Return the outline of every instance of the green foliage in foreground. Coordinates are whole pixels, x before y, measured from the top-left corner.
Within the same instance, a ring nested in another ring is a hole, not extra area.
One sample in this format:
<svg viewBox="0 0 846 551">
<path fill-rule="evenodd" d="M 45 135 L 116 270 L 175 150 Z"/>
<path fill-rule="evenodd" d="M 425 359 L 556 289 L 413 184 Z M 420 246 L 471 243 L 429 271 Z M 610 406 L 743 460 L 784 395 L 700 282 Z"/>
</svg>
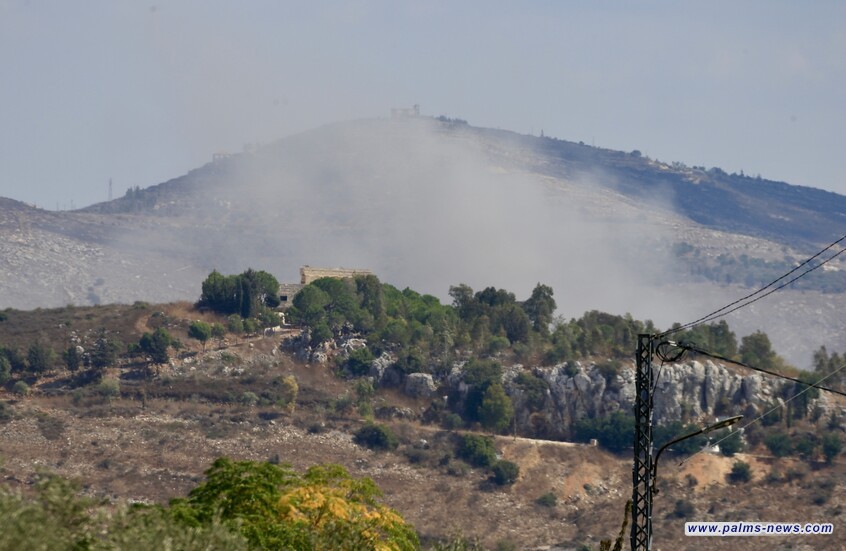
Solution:
<svg viewBox="0 0 846 551">
<path fill-rule="evenodd" d="M 238 529 L 253 549 L 288 549 L 299 550 L 322 549 L 385 549 L 401 551 L 417 549 L 419 545 L 416 533 L 396 512 L 378 503 L 377 498 L 382 494 L 373 481 L 367 478 L 353 479 L 342 467 L 335 465 L 314 466 L 301 475 L 287 466 L 219 458 L 206 473 L 207 480 L 189 493 L 188 498 L 172 501 L 170 509 L 174 516 L 189 526 L 208 526 L 218 516 L 226 524 Z"/>
<path fill-rule="evenodd" d="M 227 551 L 240 551 L 249 549 L 243 536 L 215 520 L 203 526 L 189 527 L 175 519 L 165 508 L 129 508 L 107 515 L 104 504 L 77 495 L 78 487 L 60 477 L 47 476 L 38 483 L 36 496 L 31 498 L 7 491 L 0 491 L 0 549 L 24 549 L 34 551 L 67 551 L 85 549 L 95 551 L 145 551 L 150 549 Z"/>
<path fill-rule="evenodd" d="M 342 467 L 334 465 L 315 466 L 300 474 L 285 466 L 220 458 L 206 473 L 207 479 L 182 499 L 175 500 L 168 506 L 139 506 L 113 511 L 103 503 L 77 495 L 78 487 L 60 478 L 49 476 L 42 479 L 33 498 L 0 489 L 0 549 L 122 551 L 145 551 L 150 549 L 222 551 L 226 550 L 271 549 L 312 550 L 371 549 L 403 551 L 419 549 L 419 544 L 415 530 L 395 512 L 378 502 L 379 490 L 371 479 L 353 479 Z"/>
</svg>

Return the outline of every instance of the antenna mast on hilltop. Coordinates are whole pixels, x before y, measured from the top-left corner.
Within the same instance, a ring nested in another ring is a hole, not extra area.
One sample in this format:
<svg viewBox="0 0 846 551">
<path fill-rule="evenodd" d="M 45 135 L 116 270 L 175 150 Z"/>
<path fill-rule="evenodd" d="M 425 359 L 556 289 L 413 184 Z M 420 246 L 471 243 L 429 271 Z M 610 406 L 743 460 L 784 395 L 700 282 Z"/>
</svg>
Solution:
<svg viewBox="0 0 846 551">
<path fill-rule="evenodd" d="M 113 191 L 112 180 L 110 177 L 109 181 L 108 194 L 108 200 L 111 201 L 112 201 L 113 195 Z"/>
</svg>

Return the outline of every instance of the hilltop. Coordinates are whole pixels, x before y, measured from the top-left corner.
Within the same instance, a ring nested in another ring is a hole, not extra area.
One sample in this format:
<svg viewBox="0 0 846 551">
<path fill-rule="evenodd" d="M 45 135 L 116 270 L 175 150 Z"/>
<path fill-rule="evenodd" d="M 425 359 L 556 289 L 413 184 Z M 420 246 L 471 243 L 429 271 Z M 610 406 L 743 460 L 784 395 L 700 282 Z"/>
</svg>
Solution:
<svg viewBox="0 0 846 551">
<path fill-rule="evenodd" d="M 7 199 L 0 206 L 0 305 L 22 308 L 192 299 L 197 283 L 214 268 L 231 273 L 249 264 L 294 282 L 299 265 L 364 266 L 392 281 L 444 297 L 450 285 L 492 283 L 526 293 L 538 280 L 551 284 L 558 293 L 562 316 L 575 316 L 592 309 L 637 315 L 667 325 L 714 309 L 791 268 L 796 262 L 843 233 L 846 198 L 820 190 L 651 159 L 636 151 L 620 152 L 552 138 L 521 135 L 508 131 L 473 127 L 459 120 L 421 118 L 364 120 L 329 125 L 238 154 L 221 157 L 178 178 L 142 189 L 133 187 L 124 197 L 71 212 L 47 212 Z M 840 350 L 846 346 L 846 320 L 837 313 L 846 305 L 846 269 L 837 261 L 770 300 L 738 313 L 732 322 L 743 334 L 764 328 L 793 363 L 807 365 L 811 352 L 824 342 Z"/>
</svg>

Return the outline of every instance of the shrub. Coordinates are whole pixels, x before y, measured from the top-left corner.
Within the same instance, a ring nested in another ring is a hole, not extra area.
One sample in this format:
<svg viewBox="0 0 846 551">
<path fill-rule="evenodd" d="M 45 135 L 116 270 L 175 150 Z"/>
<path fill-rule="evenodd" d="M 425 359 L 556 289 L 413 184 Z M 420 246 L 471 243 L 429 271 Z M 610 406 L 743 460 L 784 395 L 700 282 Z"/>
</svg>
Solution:
<svg viewBox="0 0 846 551">
<path fill-rule="evenodd" d="M 596 368 L 604 378 L 607 384 L 611 384 L 620 372 L 622 365 L 619 360 L 610 360 L 596 364 Z"/>
<path fill-rule="evenodd" d="M 577 421 L 574 428 L 576 440 L 585 443 L 594 438 L 605 448 L 613 452 L 620 452 L 631 447 L 634 430 L 634 414 L 617 410 L 607 417 L 592 419 L 585 418 Z"/>
<path fill-rule="evenodd" d="M 815 437 L 809 434 L 804 434 L 797 439 L 795 446 L 796 453 L 804 460 L 812 460 L 816 455 L 818 443 Z"/>
<path fill-rule="evenodd" d="M 63 359 L 65 363 L 68 370 L 74 372 L 78 370 L 80 366 L 81 362 L 81 358 L 76 346 L 69 346 L 63 354 Z"/>
<path fill-rule="evenodd" d="M 523 371 L 515 378 L 515 382 L 523 392 L 525 403 L 531 412 L 536 412 L 542 410 L 545 404 L 547 394 L 549 390 L 549 385 L 544 379 L 534 376 L 531 372 Z"/>
<path fill-rule="evenodd" d="M 0 423 L 4 423 L 10 421 L 13 417 L 13 411 L 11 407 L 5 402 L 0 402 Z"/>
<path fill-rule="evenodd" d="M 764 439 L 764 443 L 773 455 L 777 457 L 784 457 L 790 455 L 794 449 L 790 438 L 788 434 L 779 431 L 770 434 Z"/>
<path fill-rule="evenodd" d="M 17 381 L 12 388 L 13 393 L 19 396 L 26 396 L 30 394 L 30 387 L 23 381 Z"/>
<path fill-rule="evenodd" d="M 374 356 L 370 350 L 365 347 L 351 352 L 345 363 L 346 369 L 354 376 L 363 376 L 368 374 L 372 363 L 374 359 Z"/>
<path fill-rule="evenodd" d="M 250 334 L 255 334 L 258 329 L 258 321 L 252 318 L 248 318 L 243 320 L 243 332 Z"/>
<path fill-rule="evenodd" d="M 281 383 L 282 388 L 281 392 L 282 396 L 281 400 L 283 401 L 285 405 L 292 413 L 294 409 L 298 395 L 299 387 L 296 379 L 293 375 L 289 375 L 282 378 Z"/>
<path fill-rule="evenodd" d="M 250 391 L 245 391 L 241 396 L 239 400 L 242 404 L 250 407 L 254 406 L 258 403 L 259 399 L 257 395 Z"/>
<path fill-rule="evenodd" d="M 742 461 L 738 461 L 734 463 L 731 471 L 728 476 L 729 481 L 733 483 L 748 483 L 751 479 L 751 468 L 749 464 Z"/>
<path fill-rule="evenodd" d="M 464 422 L 462 418 L 457 414 L 453 413 L 449 413 L 443 418 L 442 425 L 445 429 L 450 430 L 454 430 L 462 427 Z"/>
<path fill-rule="evenodd" d="M 39 340 L 38 340 L 29 347 L 27 355 L 27 361 L 29 369 L 32 373 L 39 374 L 45 373 L 51 369 L 55 360 L 56 355 L 53 349 Z"/>
<path fill-rule="evenodd" d="M 475 467 L 488 467 L 492 465 L 496 462 L 496 453 L 492 438 L 472 434 L 462 435 L 456 454 L 456 455 Z"/>
<path fill-rule="evenodd" d="M 492 469 L 494 482 L 499 485 L 510 485 L 517 481 L 519 474 L 519 466 L 515 463 L 506 460 L 502 460 L 495 463 Z"/>
<path fill-rule="evenodd" d="M 721 454 L 728 457 L 732 457 L 737 453 L 743 451 L 743 443 L 741 439 L 739 431 L 734 431 L 719 443 Z"/>
<path fill-rule="evenodd" d="M 831 464 L 833 461 L 841 451 L 842 447 L 842 443 L 838 435 L 831 433 L 823 435 L 822 442 L 822 449 L 827 463 Z"/>
<path fill-rule="evenodd" d="M 543 494 L 536 499 L 535 503 L 540 506 L 552 508 L 557 505 L 557 498 L 553 492 L 548 492 Z"/>
<path fill-rule="evenodd" d="M 462 477 L 466 475 L 469 471 L 469 466 L 465 463 L 461 461 L 455 461 L 449 463 L 446 467 L 446 473 L 451 476 Z"/>
<path fill-rule="evenodd" d="M 244 332 L 244 328 L 243 321 L 239 314 L 232 314 L 227 319 L 227 330 L 231 333 L 238 335 Z"/>
<path fill-rule="evenodd" d="M 106 378 L 100 382 L 97 388 L 98 393 L 105 398 L 110 400 L 115 397 L 120 395 L 120 384 L 118 380 L 114 378 Z"/>
<path fill-rule="evenodd" d="M 785 482 L 791 482 L 804 479 L 808 473 L 807 467 L 801 466 L 794 468 L 789 468 L 785 474 Z"/>
<path fill-rule="evenodd" d="M 348 393 L 340 395 L 332 402 L 332 407 L 336 413 L 343 413 L 347 412 L 351 410 L 354 404 L 354 398 Z"/>
<path fill-rule="evenodd" d="M 397 437 L 387 426 L 373 423 L 368 423 L 356 432 L 354 438 L 354 442 L 365 447 L 376 450 L 392 450 L 397 448 L 399 443 Z"/>
<path fill-rule="evenodd" d="M 485 428 L 498 432 L 502 431 L 508 427 L 514 414 L 514 409 L 511 400 L 506 394 L 501 384 L 493 384 L 486 389 L 483 395 L 482 401 L 478 410 L 478 419 Z"/>
<path fill-rule="evenodd" d="M 0 354 L 0 385 L 5 384 L 10 379 L 11 375 L 11 365 L 5 355 Z"/>
<path fill-rule="evenodd" d="M 689 500 L 680 499 L 676 501 L 674 510 L 672 516 L 678 518 L 688 518 L 692 517 L 695 513 L 695 507 Z"/>
<path fill-rule="evenodd" d="M 504 350 L 508 348 L 509 344 L 510 344 L 507 338 L 503 336 L 493 336 L 488 340 L 487 347 L 487 352 L 492 355 Z"/>
</svg>

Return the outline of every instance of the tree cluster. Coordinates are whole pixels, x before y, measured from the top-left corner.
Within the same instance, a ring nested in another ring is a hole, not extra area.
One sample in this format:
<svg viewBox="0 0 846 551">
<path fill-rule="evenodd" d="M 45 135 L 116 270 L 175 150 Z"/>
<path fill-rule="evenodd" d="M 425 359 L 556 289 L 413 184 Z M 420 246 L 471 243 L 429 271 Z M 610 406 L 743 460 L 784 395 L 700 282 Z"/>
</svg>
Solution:
<svg viewBox="0 0 846 551">
<path fill-rule="evenodd" d="M 214 270 L 202 284 L 202 291 L 198 306 L 208 308 L 216 312 L 227 315 L 238 314 L 245 319 L 258 317 L 266 307 L 273 308 L 279 305 L 279 298 L 278 294 L 279 284 L 275 277 L 267 272 L 249 269 L 241 274 L 225 276 Z"/>
<path fill-rule="evenodd" d="M 86 549 L 94 551 L 137 551 L 153 549 L 194 549 L 243 551 L 280 549 L 303 550 L 321 549 L 329 551 L 350 549 L 407 551 L 420 549 L 416 531 L 397 513 L 379 502 L 380 490 L 371 479 L 354 478 L 338 465 L 318 465 L 300 473 L 285 465 L 219 458 L 206 473 L 206 478 L 184 498 L 174 500 L 167 506 L 139 506 L 117 510 L 93 499 L 77 496 L 77 487 L 61 478 L 50 476 L 41 478 L 33 497 L 0 489 L 0 549 Z"/>
</svg>

